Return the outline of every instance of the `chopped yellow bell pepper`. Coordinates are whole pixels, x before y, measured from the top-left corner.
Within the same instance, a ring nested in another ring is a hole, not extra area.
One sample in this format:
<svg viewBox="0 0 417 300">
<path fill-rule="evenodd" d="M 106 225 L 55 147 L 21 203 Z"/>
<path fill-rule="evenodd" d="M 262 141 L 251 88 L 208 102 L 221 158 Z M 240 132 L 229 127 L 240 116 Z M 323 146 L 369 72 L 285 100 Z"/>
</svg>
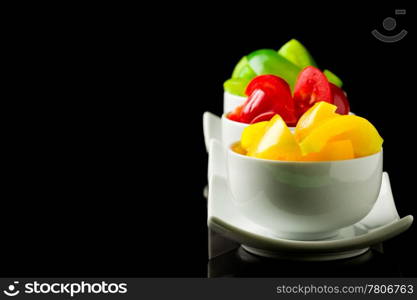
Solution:
<svg viewBox="0 0 417 300">
<path fill-rule="evenodd" d="M 269 122 L 270 121 L 264 121 L 258 123 L 252 124 L 246 127 L 243 131 L 241 137 L 241 147 L 247 151 L 252 147 L 250 146 L 256 144 L 263 135 L 266 127 Z"/>
<path fill-rule="evenodd" d="M 336 141 L 331 141 L 325 145 L 321 151 L 314 153 L 310 153 L 306 155 L 301 157 L 300 161 L 326 161 L 341 160 L 354 159 L 354 153 L 352 144 L 350 140 L 338 140 Z"/>
<path fill-rule="evenodd" d="M 271 120 L 252 124 L 245 128 L 241 137 L 241 141 L 233 146 L 234 151 L 241 154 L 264 159 L 291 161 L 327 161 L 351 159 L 371 155 L 381 151 L 383 140 L 373 125 L 365 119 L 354 115 L 340 115 L 335 112 L 337 106 L 324 102 L 318 102 L 301 117 L 293 134 L 279 115 L 275 115 Z"/>
<path fill-rule="evenodd" d="M 279 115 L 275 115 L 268 123 L 264 130 L 265 131 L 262 137 L 254 144 L 250 148 L 248 152 L 248 156 L 253 156 L 258 158 L 278 160 L 299 160 L 301 153 L 299 146 L 295 139 L 294 135 L 290 131 L 285 122 Z"/>
<path fill-rule="evenodd" d="M 303 155 L 304 155 L 314 152 L 320 152 L 326 145 L 329 141 L 342 140 L 351 140 L 355 157 L 360 157 L 369 155 L 380 152 L 383 140 L 373 125 L 364 118 L 352 115 L 339 115 L 329 119 L 311 130 L 311 132 L 301 141 L 300 146 Z"/>
<path fill-rule="evenodd" d="M 338 116 L 335 112 L 338 107 L 327 102 L 322 101 L 316 103 L 308 110 L 302 115 L 298 122 L 296 126 L 295 133 L 295 137 L 298 142 L 302 141 L 313 129 L 321 124 L 325 121 L 331 118 Z"/>
<path fill-rule="evenodd" d="M 242 144 L 238 142 L 232 145 L 232 150 L 236 152 L 237 153 L 244 155 L 248 154 L 247 153 L 247 151 L 240 145 Z"/>
</svg>

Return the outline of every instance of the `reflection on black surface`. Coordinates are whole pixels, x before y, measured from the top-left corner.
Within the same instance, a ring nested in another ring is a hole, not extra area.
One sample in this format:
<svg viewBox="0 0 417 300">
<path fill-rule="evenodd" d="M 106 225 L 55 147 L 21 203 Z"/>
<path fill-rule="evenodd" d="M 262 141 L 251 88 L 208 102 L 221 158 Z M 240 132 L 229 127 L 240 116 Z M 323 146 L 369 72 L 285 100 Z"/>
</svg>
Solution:
<svg viewBox="0 0 417 300">
<path fill-rule="evenodd" d="M 283 260 L 260 257 L 252 254 L 240 247 L 221 255 L 211 259 L 208 265 L 208 277 L 397 277 L 402 275 L 394 259 L 388 254 L 382 253 L 382 246 L 378 247 L 374 247 L 365 253 L 359 256 L 351 258 L 333 261 L 315 262 L 307 262 Z"/>
</svg>

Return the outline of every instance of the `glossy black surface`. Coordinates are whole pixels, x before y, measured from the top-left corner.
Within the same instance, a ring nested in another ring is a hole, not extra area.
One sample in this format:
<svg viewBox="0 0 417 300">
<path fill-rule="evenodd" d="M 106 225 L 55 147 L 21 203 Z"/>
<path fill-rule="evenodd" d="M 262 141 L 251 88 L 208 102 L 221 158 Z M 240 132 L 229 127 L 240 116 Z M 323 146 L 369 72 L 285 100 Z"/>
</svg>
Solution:
<svg viewBox="0 0 417 300">
<path fill-rule="evenodd" d="M 215 232 L 209 230 L 209 251 L 211 258 L 208 263 L 208 272 L 207 276 L 211 278 L 218 277 L 393 277 L 412 276 L 400 264 L 401 259 L 394 250 L 388 241 L 387 246 L 382 243 L 372 246 L 368 251 L 361 255 L 349 258 L 329 261 L 304 261 L 261 257 L 248 252 L 239 245 L 235 243 Z"/>
<path fill-rule="evenodd" d="M 361 255 L 356 257 L 334 261 L 314 262 L 297 262 L 285 260 L 270 259 L 257 256 L 250 253 L 239 247 L 209 261 L 208 268 L 208 277 L 212 278 L 217 277 L 397 277 L 404 276 L 394 257 L 386 253 L 382 253 L 375 249 L 372 249 Z"/>
</svg>

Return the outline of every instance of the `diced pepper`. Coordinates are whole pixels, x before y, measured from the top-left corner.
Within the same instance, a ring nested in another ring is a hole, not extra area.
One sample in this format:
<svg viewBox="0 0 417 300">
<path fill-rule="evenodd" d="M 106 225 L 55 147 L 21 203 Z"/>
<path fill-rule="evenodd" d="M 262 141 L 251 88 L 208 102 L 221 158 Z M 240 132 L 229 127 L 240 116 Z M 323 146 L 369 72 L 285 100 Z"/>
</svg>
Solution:
<svg viewBox="0 0 417 300">
<path fill-rule="evenodd" d="M 301 141 L 300 146 L 301 150 L 304 155 L 314 152 L 320 152 L 329 141 L 342 140 L 350 140 L 352 143 L 355 157 L 360 157 L 374 154 L 380 151 L 382 146 L 383 140 L 373 125 L 367 120 L 361 117 L 352 115 L 339 115 L 324 122 L 316 127 Z"/>
<path fill-rule="evenodd" d="M 252 145 L 257 143 L 260 138 L 262 137 L 265 132 L 266 127 L 268 123 L 268 121 L 262 121 L 264 122 L 259 122 L 251 125 L 245 128 L 242 133 L 241 138 L 240 146 L 248 152 Z"/>
<path fill-rule="evenodd" d="M 261 75 L 270 74 L 278 76 L 282 78 L 290 85 L 291 89 L 294 87 L 297 76 L 301 69 L 285 58 L 272 49 L 260 49 L 249 54 L 247 57 L 248 62 L 252 69 L 257 75 Z"/>
<path fill-rule="evenodd" d="M 251 113 L 249 124 L 256 116 L 271 111 L 281 116 L 287 124 L 295 124 L 297 120 L 295 112 L 294 102 L 291 96 L 291 92 L 288 83 L 278 76 L 272 75 L 261 75 L 254 78 L 248 85 L 246 89 L 246 94 L 249 96 L 247 101 L 248 103 L 244 106 L 249 108 L 249 98 L 256 96 L 257 90 L 262 90 L 264 93 L 263 98 L 256 101 L 256 107 L 252 103 L 249 110 L 243 109 L 243 116 L 248 111 L 252 112 Z"/>
<path fill-rule="evenodd" d="M 326 102 L 321 101 L 316 103 L 306 112 L 302 116 L 299 120 L 295 129 L 295 136 L 297 141 L 301 141 L 316 127 L 322 123 L 330 118 L 336 117 L 337 115 L 335 112 L 337 108 L 336 106 Z"/>
<path fill-rule="evenodd" d="M 232 145 L 232 150 L 236 152 L 237 153 L 244 155 L 248 154 L 247 153 L 247 152 L 241 145 L 241 143 L 236 143 Z"/>
<path fill-rule="evenodd" d="M 278 50 L 278 54 L 279 54 L 297 66 L 302 69 L 308 66 L 312 66 L 317 67 L 317 65 L 313 58 L 306 48 L 296 39 L 292 39 L 285 44 Z"/>
<path fill-rule="evenodd" d="M 224 90 L 232 94 L 245 97 L 245 91 L 246 87 L 250 80 L 249 79 L 241 78 L 231 78 L 224 82 Z"/>
<path fill-rule="evenodd" d="M 350 110 L 350 107 L 349 102 L 345 93 L 342 89 L 331 83 L 330 82 L 330 86 L 332 91 L 333 98 L 333 102 L 337 107 L 337 108 L 336 112 L 343 115 L 344 114 L 348 114 Z"/>
<path fill-rule="evenodd" d="M 257 75 L 250 66 L 246 56 L 244 56 L 238 63 L 235 67 L 233 72 L 232 74 L 232 78 L 235 79 L 239 78 L 246 79 L 249 81 Z"/>
<path fill-rule="evenodd" d="M 299 118 L 312 106 L 317 102 L 322 101 L 333 103 L 333 98 L 330 85 L 327 79 L 320 70 L 314 67 L 310 66 L 302 70 L 298 76 L 294 90 L 294 99 L 295 105 L 297 112 Z"/>
<path fill-rule="evenodd" d="M 342 160 L 351 159 L 355 158 L 352 144 L 350 140 L 340 140 L 336 141 L 331 141 L 326 144 L 320 152 L 314 153 L 310 153 L 300 158 L 301 161 L 325 161 Z"/>
<path fill-rule="evenodd" d="M 254 144 L 250 148 L 248 152 L 249 156 L 266 159 L 281 160 L 287 160 L 294 161 L 299 160 L 301 154 L 299 146 L 295 139 L 294 135 L 291 132 L 282 118 L 278 115 L 275 115 L 268 123 L 265 128 L 265 132 L 261 138 Z M 255 126 L 258 124 L 250 125 L 251 126 Z"/>
<path fill-rule="evenodd" d="M 331 71 L 326 69 L 326 70 L 323 71 L 323 73 L 327 78 L 329 82 L 334 84 L 335 85 L 340 88 L 343 86 L 343 83 L 341 79 L 332 72 Z"/>
</svg>

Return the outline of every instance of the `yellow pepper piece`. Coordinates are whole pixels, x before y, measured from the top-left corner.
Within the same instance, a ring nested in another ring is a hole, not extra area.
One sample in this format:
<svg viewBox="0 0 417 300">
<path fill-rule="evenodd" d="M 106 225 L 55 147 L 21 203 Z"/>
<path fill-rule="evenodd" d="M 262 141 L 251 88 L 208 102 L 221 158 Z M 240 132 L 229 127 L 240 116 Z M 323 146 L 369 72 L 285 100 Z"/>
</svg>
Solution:
<svg viewBox="0 0 417 300">
<path fill-rule="evenodd" d="M 329 119 L 339 115 L 335 113 L 337 106 L 331 104 L 326 102 L 321 101 L 316 103 L 302 115 L 297 124 L 295 130 L 295 137 L 298 142 L 302 141 L 313 129 Z"/>
<path fill-rule="evenodd" d="M 235 152 L 239 154 L 246 155 L 247 153 L 247 151 L 242 147 L 240 142 L 238 142 L 232 145 L 232 150 Z"/>
<path fill-rule="evenodd" d="M 265 131 L 265 129 L 268 123 L 268 121 L 264 121 L 258 123 L 252 124 L 246 127 L 243 131 L 241 137 L 241 147 L 247 151 L 249 151 L 251 145 L 256 144 L 263 135 Z"/>
<path fill-rule="evenodd" d="M 299 160 L 301 154 L 298 143 L 296 142 L 295 138 L 283 120 L 279 115 L 275 115 L 268 123 L 265 129 L 265 132 L 261 138 L 256 143 L 252 145 L 248 152 L 248 156 L 253 156 L 259 158 L 277 160 Z"/>
<path fill-rule="evenodd" d="M 301 157 L 300 161 L 328 161 L 339 160 L 354 159 L 354 153 L 352 144 L 350 140 L 339 140 L 337 141 L 331 141 L 325 145 L 321 151 L 316 153 L 310 153 L 306 155 Z"/>
<path fill-rule="evenodd" d="M 314 152 L 320 152 L 329 141 L 349 139 L 352 143 L 355 157 L 360 157 L 370 155 L 379 152 L 382 146 L 383 140 L 373 125 L 364 118 L 352 115 L 339 115 L 324 122 L 316 127 L 301 141 L 300 146 L 303 155 L 304 155 Z"/>
</svg>

